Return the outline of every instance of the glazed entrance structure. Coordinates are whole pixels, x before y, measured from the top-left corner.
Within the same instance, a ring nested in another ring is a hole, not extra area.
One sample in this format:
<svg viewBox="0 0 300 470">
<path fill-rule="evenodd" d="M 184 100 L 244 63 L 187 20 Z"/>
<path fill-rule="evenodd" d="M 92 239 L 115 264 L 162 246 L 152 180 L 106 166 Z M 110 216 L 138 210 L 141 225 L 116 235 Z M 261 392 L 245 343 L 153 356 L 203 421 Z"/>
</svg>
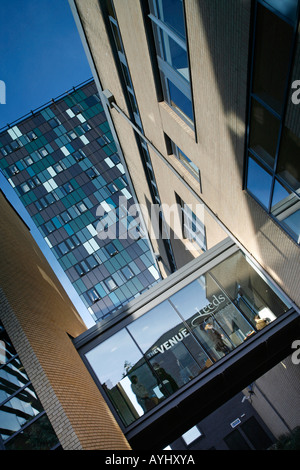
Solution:
<svg viewBox="0 0 300 470">
<path fill-rule="evenodd" d="M 194 425 L 285 357 L 291 353 L 291 344 L 299 335 L 299 315 L 290 302 L 258 267 L 231 241 L 227 239 L 181 269 L 132 303 L 120 313 L 97 325 L 75 340 L 75 345 L 115 416 L 133 449 L 161 448 Z"/>
</svg>

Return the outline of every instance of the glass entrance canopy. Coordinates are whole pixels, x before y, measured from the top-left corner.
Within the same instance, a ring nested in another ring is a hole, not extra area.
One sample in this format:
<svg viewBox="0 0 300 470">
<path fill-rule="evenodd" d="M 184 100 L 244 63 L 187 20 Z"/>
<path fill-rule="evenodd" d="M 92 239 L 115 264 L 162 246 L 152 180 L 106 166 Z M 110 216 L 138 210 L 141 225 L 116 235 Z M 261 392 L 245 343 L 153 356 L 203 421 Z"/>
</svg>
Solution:
<svg viewBox="0 0 300 470">
<path fill-rule="evenodd" d="M 82 350 L 82 356 L 122 425 L 126 428 L 185 388 L 190 383 L 203 374 L 217 363 L 266 329 L 292 307 L 277 289 L 235 245 L 227 242 L 227 247 L 208 252 L 182 269 L 152 289 L 139 308 L 123 312 L 124 317 L 118 317 L 118 322 L 106 328 Z"/>
</svg>

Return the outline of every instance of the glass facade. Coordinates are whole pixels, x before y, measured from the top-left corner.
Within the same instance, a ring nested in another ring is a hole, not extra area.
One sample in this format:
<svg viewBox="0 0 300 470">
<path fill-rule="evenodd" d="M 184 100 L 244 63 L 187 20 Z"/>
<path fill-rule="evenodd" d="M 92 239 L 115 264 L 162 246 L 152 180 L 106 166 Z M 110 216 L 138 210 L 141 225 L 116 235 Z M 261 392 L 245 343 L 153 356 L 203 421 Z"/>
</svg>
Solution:
<svg viewBox="0 0 300 470">
<path fill-rule="evenodd" d="M 205 371 L 214 364 L 240 346 L 291 308 L 270 283 L 254 268 L 241 251 L 236 251 L 221 261 L 216 260 L 208 269 L 200 269 L 187 279 L 184 287 L 174 287 L 167 289 L 148 311 L 136 312 L 119 327 L 118 331 L 103 339 L 99 338 L 83 352 L 85 358 L 124 426 L 126 427 L 167 399 Z"/>
<path fill-rule="evenodd" d="M 36 394 L 20 360 L 2 324 L 0 322 L 0 429 L 0 449 L 11 450 L 51 450 L 59 447 L 59 441 L 43 408 Z"/>
<path fill-rule="evenodd" d="M 299 2 L 295 0 L 280 1 L 276 0 L 265 1 L 255 1 L 254 38 L 250 100 L 248 147 L 246 174 L 246 189 L 286 231 L 298 244 L 300 240 L 300 168 L 299 164 L 300 146 L 300 109 L 293 100 L 293 83 L 299 79 L 300 47 L 299 16 Z"/>
<path fill-rule="evenodd" d="M 16 192 L 95 321 L 100 320 L 143 292 L 160 279 L 148 241 L 134 232 L 139 220 L 128 216 L 129 207 L 135 203 L 130 191 L 124 169 L 116 152 L 116 147 L 93 81 L 91 81 L 23 121 L 0 134 L 0 168 Z M 127 267 L 132 274 L 128 279 L 123 271 Z M 108 232 L 116 235 L 107 239 Z"/>
</svg>

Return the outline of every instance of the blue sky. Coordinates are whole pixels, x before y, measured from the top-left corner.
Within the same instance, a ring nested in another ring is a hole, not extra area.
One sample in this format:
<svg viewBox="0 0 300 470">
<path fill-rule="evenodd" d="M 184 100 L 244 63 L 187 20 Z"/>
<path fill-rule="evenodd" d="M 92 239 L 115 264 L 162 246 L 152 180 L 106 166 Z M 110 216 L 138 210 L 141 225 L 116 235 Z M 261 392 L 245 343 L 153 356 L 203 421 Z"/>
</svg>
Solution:
<svg viewBox="0 0 300 470">
<path fill-rule="evenodd" d="M 1 0 L 0 11 L 0 80 L 4 81 L 6 86 L 6 104 L 0 104 L 0 129 L 25 115 L 67 91 L 92 77 L 91 73 L 75 23 L 67 0 Z M 0 187 L 30 228 L 33 235 L 88 327 L 95 324 L 45 242 L 36 228 L 27 212 L 19 202 L 13 190 L 0 172 Z"/>
</svg>

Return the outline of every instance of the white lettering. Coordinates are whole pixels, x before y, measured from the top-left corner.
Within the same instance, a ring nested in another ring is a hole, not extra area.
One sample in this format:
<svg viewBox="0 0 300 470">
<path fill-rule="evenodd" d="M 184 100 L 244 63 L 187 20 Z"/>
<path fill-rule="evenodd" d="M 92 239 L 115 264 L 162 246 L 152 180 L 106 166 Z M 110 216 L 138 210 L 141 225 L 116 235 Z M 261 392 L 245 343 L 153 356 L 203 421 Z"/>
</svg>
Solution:
<svg viewBox="0 0 300 470">
<path fill-rule="evenodd" d="M 298 105 L 300 102 L 300 80 L 295 80 L 292 84 L 292 89 L 299 88 L 294 92 L 293 92 L 291 100 L 292 100 L 293 104 L 294 104 Z"/>
<path fill-rule="evenodd" d="M 296 351 L 292 353 L 291 359 L 293 364 L 297 365 L 300 364 L 300 358 L 298 357 L 300 354 L 300 340 L 295 340 L 292 344 L 292 349 L 296 349 Z"/>
</svg>

